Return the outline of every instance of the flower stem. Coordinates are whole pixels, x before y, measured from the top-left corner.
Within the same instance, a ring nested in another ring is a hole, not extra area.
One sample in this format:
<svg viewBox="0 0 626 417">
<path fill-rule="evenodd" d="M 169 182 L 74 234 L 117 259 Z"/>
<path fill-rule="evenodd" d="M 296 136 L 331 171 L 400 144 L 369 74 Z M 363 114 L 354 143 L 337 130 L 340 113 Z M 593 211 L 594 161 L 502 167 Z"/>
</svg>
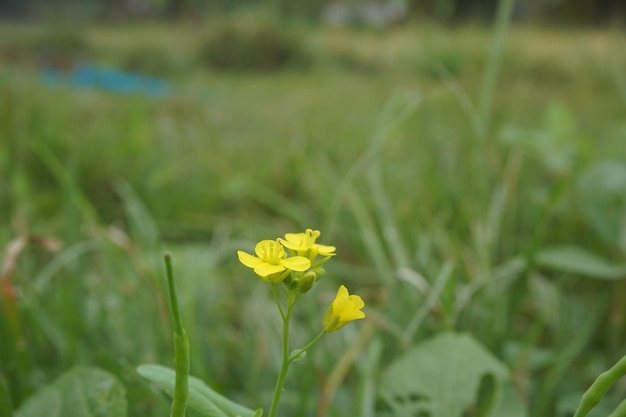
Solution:
<svg viewBox="0 0 626 417">
<path fill-rule="evenodd" d="M 321 339 L 327 332 L 324 328 L 309 344 L 308 344 L 303 348 L 298 350 L 298 355 L 295 356 L 289 359 L 289 363 L 290 363 L 296 360 L 302 356 L 299 355 L 301 355 L 307 351 Z"/>
<path fill-rule="evenodd" d="M 182 321 L 179 312 L 177 295 L 174 281 L 171 256 L 168 252 L 164 256 L 166 268 L 169 292 L 171 316 L 174 330 L 173 332 L 174 348 L 175 386 L 170 417 L 184 417 L 189 390 L 188 387 L 188 378 L 190 366 L 189 344 L 186 332 L 182 325 Z"/>
<path fill-rule="evenodd" d="M 284 322 L 285 319 L 285 314 L 281 305 L 281 303 L 276 289 L 276 285 L 272 283 L 272 290 L 274 298 L 278 308 L 280 315 Z"/>
<path fill-rule="evenodd" d="M 268 417 L 275 417 L 277 412 L 278 406 L 282 393 L 288 369 L 290 364 L 289 355 L 289 323 L 293 307 L 295 303 L 295 297 L 293 292 L 289 292 L 288 303 L 286 312 L 284 316 L 282 316 L 283 320 L 282 355 L 282 362 L 280 372 L 276 384 L 270 411 Z M 282 311 L 279 304 L 279 309 Z"/>
</svg>

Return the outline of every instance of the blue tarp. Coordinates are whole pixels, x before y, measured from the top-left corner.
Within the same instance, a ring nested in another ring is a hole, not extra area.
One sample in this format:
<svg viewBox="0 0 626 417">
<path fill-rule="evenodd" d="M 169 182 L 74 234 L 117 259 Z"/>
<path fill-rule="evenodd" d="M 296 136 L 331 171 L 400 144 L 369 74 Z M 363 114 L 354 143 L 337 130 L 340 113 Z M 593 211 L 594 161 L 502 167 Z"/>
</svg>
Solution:
<svg viewBox="0 0 626 417">
<path fill-rule="evenodd" d="M 170 89 L 169 85 L 165 80 L 155 77 L 146 76 L 141 74 L 121 71 L 112 68 L 89 65 L 84 64 L 76 67 L 73 71 L 65 72 L 54 69 L 41 69 L 40 76 L 43 82 L 50 85 L 69 84 L 78 88 L 97 88 L 113 92 L 124 94 L 131 94 L 140 93 L 147 94 L 151 96 L 164 96 L 168 94 Z"/>
</svg>

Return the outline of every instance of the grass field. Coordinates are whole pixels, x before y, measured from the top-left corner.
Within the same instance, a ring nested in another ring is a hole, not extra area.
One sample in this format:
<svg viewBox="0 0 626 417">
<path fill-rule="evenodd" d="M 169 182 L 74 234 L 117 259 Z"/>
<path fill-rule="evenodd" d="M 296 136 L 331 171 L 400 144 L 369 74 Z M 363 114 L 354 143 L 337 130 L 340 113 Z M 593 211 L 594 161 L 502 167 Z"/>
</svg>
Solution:
<svg viewBox="0 0 626 417">
<path fill-rule="evenodd" d="M 171 251 L 179 280 L 182 313 L 191 341 L 191 372 L 225 394 L 253 408 L 268 405 L 280 363 L 280 324 L 270 290 L 237 262 L 236 249 L 250 251 L 259 240 L 311 228 L 322 231 L 320 242 L 335 245 L 338 254 L 297 314 L 291 328 L 297 345 L 318 334 L 325 310 L 341 282 L 365 300 L 367 318 L 329 336 L 289 373 L 281 416 L 400 416 L 380 395 L 393 364 L 423 342 L 449 331 L 466 332 L 510 370 L 501 416 L 572 416 L 582 393 L 596 377 L 626 353 L 626 56 L 623 33 L 606 30 L 555 30 L 514 26 L 505 33 L 502 52 L 489 57 L 494 33 L 486 27 L 408 27 L 387 31 L 294 28 L 306 49 L 309 65 L 276 72 L 251 73 L 209 71 L 196 57 L 207 28 L 152 26 L 82 28 L 92 59 L 116 66 L 133 54 L 151 56 L 172 85 L 168 96 L 129 95 L 43 83 L 31 59 L 5 57 L 0 68 L 0 211 L 4 220 L 0 240 L 5 251 L 3 283 L 0 371 L 16 407 L 34 391 L 76 364 L 94 365 L 115 373 L 127 389 L 130 416 L 167 415 L 170 402 L 136 374 L 136 365 L 149 362 L 171 365 L 172 355 L 161 253 Z M 14 42 L 39 38 L 40 25 L 0 25 L 0 51 L 8 51 Z M 619 383 L 592 416 L 606 416 L 625 394 Z M 17 239 L 30 237 L 22 251 L 15 251 Z M 464 415 L 479 416 L 475 408 Z"/>
</svg>

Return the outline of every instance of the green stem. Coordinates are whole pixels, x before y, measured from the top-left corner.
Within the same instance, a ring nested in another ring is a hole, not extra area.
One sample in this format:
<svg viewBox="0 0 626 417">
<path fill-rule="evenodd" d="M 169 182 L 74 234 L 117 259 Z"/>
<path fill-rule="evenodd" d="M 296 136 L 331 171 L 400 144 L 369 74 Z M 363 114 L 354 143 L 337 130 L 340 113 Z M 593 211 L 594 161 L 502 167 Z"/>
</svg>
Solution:
<svg viewBox="0 0 626 417">
<path fill-rule="evenodd" d="M 511 18 L 514 6 L 515 0 L 499 0 L 495 22 L 495 34 L 490 49 L 485 73 L 482 81 L 479 102 L 479 110 L 481 118 L 481 134 L 480 139 L 485 141 L 490 121 L 493 96 L 502 59 L 503 42 L 505 33 Z"/>
<path fill-rule="evenodd" d="M 313 340 L 303 348 L 298 350 L 297 349 L 296 355 L 290 355 L 289 362 L 290 363 L 298 359 L 314 345 L 327 333 L 325 329 L 313 339 Z"/>
<path fill-rule="evenodd" d="M 179 311 L 177 294 L 174 280 L 172 264 L 171 258 L 171 254 L 165 252 L 164 257 L 166 268 L 170 302 L 170 309 L 173 326 L 175 332 L 182 333 L 183 329 Z"/>
<path fill-rule="evenodd" d="M 268 417 L 275 417 L 277 412 L 278 406 L 282 393 L 288 369 L 290 364 L 289 355 L 289 323 L 293 307 L 295 303 L 295 297 L 291 291 L 288 298 L 288 304 L 286 313 L 283 317 L 282 354 L 282 362 L 280 371 L 275 388 L 270 411 Z"/>
<path fill-rule="evenodd" d="M 174 348 L 175 386 L 170 417 L 184 417 L 189 390 L 188 385 L 188 379 L 190 367 L 189 344 L 185 329 L 183 328 L 178 306 L 178 301 L 174 279 L 170 253 L 165 253 L 164 257 L 166 268 L 170 302 L 171 317 L 174 330 L 173 332 Z"/>
<path fill-rule="evenodd" d="M 626 400 L 623 400 L 610 415 L 606 416 L 609 417 L 622 417 L 626 416 Z"/>
<path fill-rule="evenodd" d="M 579 406 L 575 413 L 574 417 L 584 417 L 598 404 L 606 392 L 620 379 L 626 374 L 626 356 L 624 356 L 611 368 L 598 376 L 587 391 L 583 395 Z M 623 415 L 624 409 L 624 405 L 620 404 L 617 410 L 611 415 Z"/>
<path fill-rule="evenodd" d="M 276 286 L 273 282 L 272 284 L 272 292 L 276 303 L 280 314 L 282 319 L 285 320 L 285 315 L 282 307 L 280 301 L 276 288 Z"/>
</svg>

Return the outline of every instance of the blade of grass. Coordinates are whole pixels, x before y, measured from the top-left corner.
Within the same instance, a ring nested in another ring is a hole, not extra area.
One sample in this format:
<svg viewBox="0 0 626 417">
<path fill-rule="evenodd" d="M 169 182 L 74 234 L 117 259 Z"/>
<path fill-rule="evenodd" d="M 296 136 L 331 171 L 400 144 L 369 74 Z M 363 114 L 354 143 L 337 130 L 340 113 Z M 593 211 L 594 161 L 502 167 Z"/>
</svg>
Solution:
<svg viewBox="0 0 626 417">
<path fill-rule="evenodd" d="M 481 123 L 481 134 L 479 139 L 484 142 L 486 138 L 490 123 L 493 97 L 501 65 L 504 37 L 506 32 L 513 12 L 514 0 L 499 0 L 497 9 L 494 32 L 485 71 L 482 79 L 478 106 Z"/>
</svg>

